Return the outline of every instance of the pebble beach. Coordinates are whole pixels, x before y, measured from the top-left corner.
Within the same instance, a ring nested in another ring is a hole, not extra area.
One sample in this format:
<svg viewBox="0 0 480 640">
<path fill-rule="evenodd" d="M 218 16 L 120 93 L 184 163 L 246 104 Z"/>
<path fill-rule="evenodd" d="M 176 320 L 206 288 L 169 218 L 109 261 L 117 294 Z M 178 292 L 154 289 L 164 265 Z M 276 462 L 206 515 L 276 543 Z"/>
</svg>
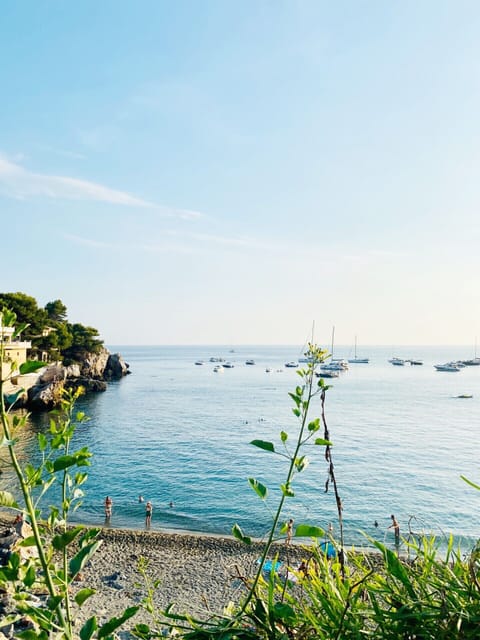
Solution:
<svg viewBox="0 0 480 640">
<path fill-rule="evenodd" d="M 232 538 L 187 534 L 107 529 L 103 529 L 99 537 L 102 541 L 102 545 L 81 574 L 82 579 L 76 583 L 75 590 L 88 586 L 97 590 L 78 612 L 78 620 L 80 624 L 94 613 L 102 623 L 112 616 L 119 616 L 125 608 L 138 604 L 146 596 L 146 583 L 139 570 L 139 562 L 147 562 L 146 572 L 149 580 L 160 582 L 154 593 L 154 604 L 161 610 L 173 603 L 175 612 L 205 617 L 213 613 L 220 613 L 229 602 L 238 603 L 246 591 L 241 577 L 252 578 L 258 567 L 257 561 L 263 548 L 261 542 L 248 546 Z M 281 561 L 296 568 L 306 551 L 298 546 L 287 547 L 283 544 L 275 546 L 269 558 L 278 553 Z M 152 617 L 144 611 L 140 612 L 126 624 L 127 628 L 139 622 L 150 622 Z"/>
<path fill-rule="evenodd" d="M 141 603 L 148 591 L 147 582 L 139 569 L 141 565 L 147 566 L 145 572 L 150 585 L 158 581 L 153 597 L 154 603 L 160 612 L 173 603 L 175 612 L 205 618 L 214 613 L 221 613 L 230 602 L 238 603 L 247 591 L 241 578 L 253 578 L 258 568 L 258 560 L 263 549 L 261 541 L 246 545 L 230 537 L 210 536 L 168 532 L 103 528 L 98 537 L 102 545 L 85 566 L 72 586 L 73 593 L 88 587 L 96 591 L 79 609 L 74 603 L 76 624 L 78 630 L 88 618 L 96 614 L 99 626 L 114 616 L 118 617 L 127 608 Z M 274 558 L 276 553 L 285 566 L 296 568 L 304 557 L 308 557 L 308 550 L 298 545 L 287 546 L 283 543 L 274 545 L 269 558 Z M 152 616 L 141 608 L 138 613 L 122 627 L 122 633 L 128 636 L 128 630 L 138 623 L 152 623 Z M 7 518 L 1 518 L 2 527 L 8 526 L 12 522 Z"/>
</svg>

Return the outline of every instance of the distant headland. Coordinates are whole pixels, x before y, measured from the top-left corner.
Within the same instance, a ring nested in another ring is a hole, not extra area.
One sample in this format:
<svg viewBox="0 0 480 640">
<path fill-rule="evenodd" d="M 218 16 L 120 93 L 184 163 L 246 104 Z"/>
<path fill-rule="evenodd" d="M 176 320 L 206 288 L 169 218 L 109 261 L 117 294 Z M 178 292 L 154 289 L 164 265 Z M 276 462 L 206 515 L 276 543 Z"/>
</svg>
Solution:
<svg viewBox="0 0 480 640">
<path fill-rule="evenodd" d="M 64 389 L 76 389 L 81 386 L 88 392 L 106 391 L 108 380 L 117 380 L 130 373 L 129 367 L 120 354 L 111 354 L 104 346 L 97 329 L 77 323 L 71 324 L 67 319 L 67 309 L 61 300 L 51 301 L 41 308 L 33 297 L 18 292 L 14 293 L 0 293 L 0 318 L 1 374 L 4 398 L 7 407 L 20 408 L 36 411 L 50 410 L 58 404 Z M 22 367 L 27 360 L 34 360 L 45 365 L 31 372 Z"/>
</svg>

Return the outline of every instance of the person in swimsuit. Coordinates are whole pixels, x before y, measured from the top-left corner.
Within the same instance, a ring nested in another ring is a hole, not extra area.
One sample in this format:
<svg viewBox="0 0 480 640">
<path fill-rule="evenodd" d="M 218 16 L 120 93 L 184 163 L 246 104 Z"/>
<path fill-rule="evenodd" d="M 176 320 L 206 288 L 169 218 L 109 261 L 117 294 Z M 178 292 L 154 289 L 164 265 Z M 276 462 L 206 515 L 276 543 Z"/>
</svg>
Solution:
<svg viewBox="0 0 480 640">
<path fill-rule="evenodd" d="M 113 504 L 112 500 L 108 495 L 105 499 L 104 505 L 105 511 L 105 517 L 108 521 L 109 520 L 112 514 L 112 508 Z"/>
<path fill-rule="evenodd" d="M 151 523 L 151 519 L 153 508 L 152 503 L 148 500 L 145 506 L 146 510 L 145 515 L 146 515 L 146 519 L 145 523 L 147 527 L 149 527 Z"/>
<path fill-rule="evenodd" d="M 293 529 L 294 519 L 290 518 L 287 523 L 286 538 L 285 542 L 287 546 L 289 546 L 291 542 L 293 533 Z"/>
<path fill-rule="evenodd" d="M 400 540 L 400 527 L 398 522 L 393 514 L 390 516 L 392 520 L 392 524 L 388 527 L 388 529 L 392 528 L 394 529 L 395 541 L 395 545 L 399 546 Z"/>
</svg>

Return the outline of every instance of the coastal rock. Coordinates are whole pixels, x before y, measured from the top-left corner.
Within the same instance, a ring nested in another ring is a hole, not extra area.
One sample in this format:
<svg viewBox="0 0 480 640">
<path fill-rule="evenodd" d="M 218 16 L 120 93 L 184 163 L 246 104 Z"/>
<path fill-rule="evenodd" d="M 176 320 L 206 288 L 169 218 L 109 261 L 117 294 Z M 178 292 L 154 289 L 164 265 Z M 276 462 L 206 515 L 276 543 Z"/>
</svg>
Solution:
<svg viewBox="0 0 480 640">
<path fill-rule="evenodd" d="M 90 378 L 103 379 L 105 371 L 110 355 L 109 351 L 105 348 L 103 346 L 99 353 L 87 353 L 80 365 L 80 375 L 86 378 Z"/>
<path fill-rule="evenodd" d="M 114 379 L 115 380 L 120 379 L 124 376 L 130 373 L 129 369 L 129 365 L 124 361 L 122 356 L 118 353 L 109 355 L 104 373 L 104 378 L 108 380 Z"/>
<path fill-rule="evenodd" d="M 58 381 L 54 381 L 45 384 L 41 383 L 36 384 L 29 389 L 28 390 L 28 396 L 27 405 L 30 410 L 49 410 L 58 404 L 62 394 L 63 384 L 63 380 Z"/>
<path fill-rule="evenodd" d="M 59 403 L 64 388 L 75 390 L 82 386 L 86 393 L 95 392 L 102 392 L 107 390 L 107 380 L 118 380 L 130 373 L 129 366 L 119 353 L 112 354 L 103 346 L 99 353 L 86 353 L 82 361 L 65 366 L 59 362 L 47 366 L 39 372 L 37 376 L 33 376 L 33 383 L 21 385 L 17 394 L 17 389 L 12 387 L 8 395 L 4 394 L 7 406 L 11 406 L 14 402 L 16 408 L 26 407 L 30 410 L 37 411 L 51 410 Z M 19 396 L 22 391 L 23 397 Z"/>
<path fill-rule="evenodd" d="M 107 387 L 107 382 L 93 378 L 77 377 L 79 378 L 70 379 L 66 380 L 65 384 L 65 388 L 75 390 L 82 386 L 86 393 L 91 392 L 102 392 L 106 391 Z"/>
</svg>

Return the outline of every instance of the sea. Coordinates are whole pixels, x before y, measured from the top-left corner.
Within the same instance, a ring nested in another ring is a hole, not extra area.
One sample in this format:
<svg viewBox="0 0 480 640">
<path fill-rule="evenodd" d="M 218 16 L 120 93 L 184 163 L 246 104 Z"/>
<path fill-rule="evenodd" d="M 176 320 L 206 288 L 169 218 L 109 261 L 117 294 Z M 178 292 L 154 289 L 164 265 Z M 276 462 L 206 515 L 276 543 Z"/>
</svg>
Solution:
<svg viewBox="0 0 480 640">
<path fill-rule="evenodd" d="M 246 535 L 263 538 L 270 528 L 288 470 L 288 456 L 300 428 L 289 393 L 301 382 L 295 368 L 285 368 L 285 363 L 301 358 L 302 346 L 215 346 L 108 346 L 110 352 L 122 354 L 132 374 L 109 384 L 107 391 L 82 397 L 76 406 L 90 418 L 76 429 L 73 447 L 88 446 L 93 453 L 83 503 L 72 519 L 91 525 L 141 529 L 145 527 L 145 504 L 139 501 L 139 495 L 153 503 L 152 529 L 227 535 L 237 523 Z M 433 364 L 474 357 L 469 347 L 363 347 L 357 354 L 369 358 L 369 364 L 353 364 L 336 379 L 324 381 L 331 386 L 326 393 L 325 414 L 330 434 L 335 475 L 343 506 L 344 541 L 348 546 L 369 547 L 374 539 L 393 545 L 391 514 L 399 521 L 402 535 L 428 533 L 445 543 L 451 533 L 462 548 L 472 548 L 479 536 L 480 492 L 465 482 L 462 475 L 480 485 L 480 366 L 465 367 L 460 372 L 438 372 Z M 328 473 L 323 447 L 308 444 L 303 451 L 310 461 L 306 469 L 294 477 L 292 488 L 295 496 L 287 498 L 281 520 L 293 518 L 296 524 L 307 523 L 327 529 L 330 523 L 338 536 L 339 526 L 333 489 L 325 490 Z M 48 431 L 48 415 L 39 414 L 32 416 L 17 446 L 22 461 L 38 458 L 35 434 Z M 393 356 L 423 360 L 423 365 L 394 366 L 387 361 Z M 269 489 L 263 500 L 250 487 L 248 479 L 253 477 Z M 103 503 L 107 494 L 113 499 L 113 514 L 109 523 L 105 523 Z M 235 366 L 216 373 L 210 358 L 222 358 Z M 250 444 L 254 439 L 272 442 L 277 453 L 268 452 Z M 335 347 L 335 357 L 353 357 L 352 347 Z M 312 401 L 311 420 L 321 415 L 320 399 Z M 2 475 L 3 488 L 14 486 L 8 472 Z M 280 432 L 289 434 L 284 449 Z M 255 365 L 246 365 L 246 359 L 254 359 Z"/>
</svg>

